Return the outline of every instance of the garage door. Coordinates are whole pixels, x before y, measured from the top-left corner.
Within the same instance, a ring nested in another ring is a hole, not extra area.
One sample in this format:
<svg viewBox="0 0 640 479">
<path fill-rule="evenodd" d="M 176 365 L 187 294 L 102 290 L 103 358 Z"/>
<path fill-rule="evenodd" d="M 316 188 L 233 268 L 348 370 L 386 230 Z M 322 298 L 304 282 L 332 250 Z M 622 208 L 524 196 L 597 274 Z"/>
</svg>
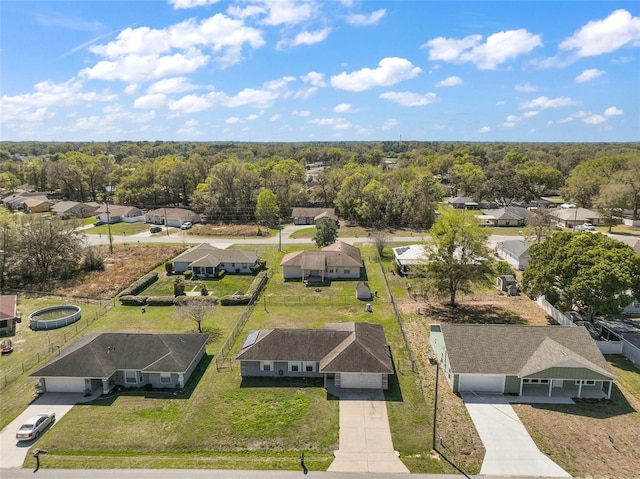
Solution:
<svg viewBox="0 0 640 479">
<path fill-rule="evenodd" d="M 84 392 L 85 388 L 85 383 L 84 379 L 72 378 L 45 378 L 45 386 L 46 392 Z"/>
<path fill-rule="evenodd" d="M 481 392 L 491 392 L 504 393 L 504 376 L 500 375 L 483 375 L 465 374 L 459 376 L 459 383 L 458 388 L 460 392 L 468 391 Z"/>
<path fill-rule="evenodd" d="M 341 373 L 341 388 L 353 388 L 376 389 L 382 389 L 382 375 L 378 373 Z"/>
</svg>

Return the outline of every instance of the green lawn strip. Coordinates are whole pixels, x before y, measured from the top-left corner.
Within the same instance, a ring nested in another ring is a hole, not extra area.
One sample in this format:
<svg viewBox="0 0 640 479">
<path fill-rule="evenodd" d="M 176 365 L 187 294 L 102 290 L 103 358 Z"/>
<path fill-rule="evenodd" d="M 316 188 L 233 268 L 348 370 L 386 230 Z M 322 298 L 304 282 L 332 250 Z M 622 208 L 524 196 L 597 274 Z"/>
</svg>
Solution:
<svg viewBox="0 0 640 479">
<path fill-rule="evenodd" d="M 130 223 L 121 222 L 117 223 L 113 223 L 110 225 L 106 225 L 106 224 L 90 228 L 83 231 L 85 234 L 100 235 L 107 237 L 110 229 L 112 236 L 123 236 L 136 234 L 149 231 L 149 224 L 140 222 Z"/>
</svg>

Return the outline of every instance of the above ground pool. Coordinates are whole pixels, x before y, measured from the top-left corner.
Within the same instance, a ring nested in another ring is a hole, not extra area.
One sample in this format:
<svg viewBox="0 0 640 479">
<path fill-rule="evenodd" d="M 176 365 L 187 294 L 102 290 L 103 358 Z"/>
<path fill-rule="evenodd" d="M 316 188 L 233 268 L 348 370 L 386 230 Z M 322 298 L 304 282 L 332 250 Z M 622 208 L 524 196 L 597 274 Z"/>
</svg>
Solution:
<svg viewBox="0 0 640 479">
<path fill-rule="evenodd" d="M 59 305 L 40 309 L 29 315 L 29 325 L 32 330 L 44 330 L 60 328 L 73 323 L 79 320 L 81 316 L 81 308 L 74 305 Z"/>
</svg>

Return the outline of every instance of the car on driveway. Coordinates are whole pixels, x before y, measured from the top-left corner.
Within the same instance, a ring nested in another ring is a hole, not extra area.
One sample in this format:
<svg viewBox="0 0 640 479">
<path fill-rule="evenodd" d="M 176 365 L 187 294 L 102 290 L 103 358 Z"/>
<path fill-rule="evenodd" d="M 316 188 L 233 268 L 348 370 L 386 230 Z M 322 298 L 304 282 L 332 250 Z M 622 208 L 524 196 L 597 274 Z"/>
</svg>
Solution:
<svg viewBox="0 0 640 479">
<path fill-rule="evenodd" d="M 158 226 L 151 226 L 150 229 L 150 233 L 160 233 L 162 231 L 162 227 Z"/>
<path fill-rule="evenodd" d="M 38 438 L 44 430 L 55 422 L 55 412 L 47 412 L 49 413 L 39 414 L 32 417 L 25 421 L 16 434 L 16 439 L 19 441 L 29 441 Z"/>
<path fill-rule="evenodd" d="M 190 222 L 186 222 L 182 224 L 180 228 L 183 230 L 186 230 L 192 228 L 193 224 Z"/>
</svg>

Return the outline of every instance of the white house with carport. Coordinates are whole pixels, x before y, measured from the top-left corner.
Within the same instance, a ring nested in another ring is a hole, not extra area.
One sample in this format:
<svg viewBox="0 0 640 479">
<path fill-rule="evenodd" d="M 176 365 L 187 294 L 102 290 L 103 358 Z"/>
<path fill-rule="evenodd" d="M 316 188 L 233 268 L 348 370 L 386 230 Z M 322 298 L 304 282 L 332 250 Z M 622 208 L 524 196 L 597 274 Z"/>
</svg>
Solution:
<svg viewBox="0 0 640 479">
<path fill-rule="evenodd" d="M 523 396 L 557 396 L 610 398 L 614 376 L 607 362 L 585 327 L 535 326 L 479 324 L 461 324 L 443 323 L 431 325 L 430 341 L 447 382 L 455 393 L 465 392 L 503 394 Z"/>
<path fill-rule="evenodd" d="M 199 223 L 201 220 L 198 214 L 191 210 L 183 208 L 160 208 L 151 210 L 145 213 L 145 222 L 158 225 L 164 225 L 172 227 L 179 227 L 186 222 Z"/>
<path fill-rule="evenodd" d="M 531 244 L 522 240 L 519 240 L 509 240 L 496 243 L 496 252 L 498 256 L 508 262 L 513 267 L 521 271 L 525 269 L 528 265 L 530 256 L 529 251 Z"/>
<path fill-rule="evenodd" d="M 30 375 L 38 379 L 42 392 L 92 392 L 101 387 L 104 395 L 112 391 L 115 386 L 130 388 L 144 387 L 148 385 L 154 388 L 183 388 L 187 382 L 205 353 L 207 334 L 179 334 L 117 333 L 106 332 L 102 333 L 89 333 L 60 352 L 60 354 Z"/>
<path fill-rule="evenodd" d="M 236 358 L 240 363 L 241 377 L 282 378 L 286 377 L 311 378 L 324 378 L 325 387 L 328 380 L 333 380 L 335 388 L 388 389 L 388 377 L 395 372 L 390 351 L 387 344 L 383 326 L 371 323 L 346 322 L 325 324 L 323 329 L 268 329 L 250 332 L 247 336 Z"/>
<path fill-rule="evenodd" d="M 208 243 L 202 243 L 190 248 L 186 251 L 173 259 L 173 269 L 176 274 L 181 274 L 190 269 L 194 277 L 215 277 L 220 270 L 225 270 L 226 273 L 231 273 L 248 274 L 252 273 L 252 269 L 259 261 L 258 253 L 229 249 L 220 249 Z"/>
<path fill-rule="evenodd" d="M 110 223 L 127 222 L 125 223 L 142 222 L 146 220 L 142 210 L 134 206 L 120 205 L 110 205 L 102 204 L 95 212 L 99 220 L 104 223 Z"/>
<path fill-rule="evenodd" d="M 427 262 L 427 254 L 423 245 L 419 244 L 412 244 L 414 245 L 401 246 L 392 248 L 397 269 L 401 275 L 407 275 L 410 271 L 411 267 L 424 264 Z"/>
</svg>

